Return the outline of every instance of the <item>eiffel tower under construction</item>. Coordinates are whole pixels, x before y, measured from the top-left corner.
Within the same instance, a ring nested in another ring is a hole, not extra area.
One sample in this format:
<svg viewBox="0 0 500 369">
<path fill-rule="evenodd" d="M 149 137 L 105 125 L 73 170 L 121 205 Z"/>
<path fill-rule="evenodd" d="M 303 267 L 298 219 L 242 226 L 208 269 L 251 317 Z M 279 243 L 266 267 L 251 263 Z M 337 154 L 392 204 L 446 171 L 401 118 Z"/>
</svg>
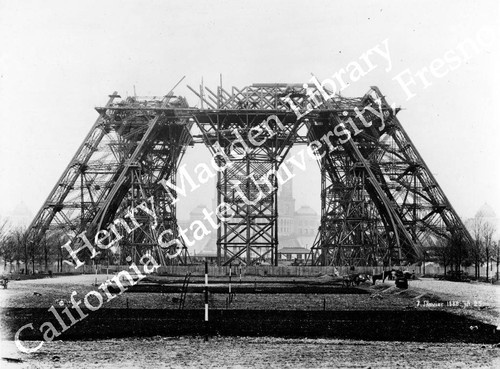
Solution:
<svg viewBox="0 0 500 369">
<path fill-rule="evenodd" d="M 81 250 L 79 256 L 82 260 L 91 256 L 84 244 L 106 229 L 111 252 L 103 252 L 100 257 L 112 255 L 114 263 L 123 263 L 146 253 L 154 255 L 163 264 L 190 264 L 189 249 L 179 235 L 176 217 L 176 191 L 166 191 L 164 180 L 177 187 L 178 170 L 187 146 L 205 143 L 218 164 L 233 163 L 217 173 L 217 204 L 228 204 L 234 215 L 227 221 L 217 220 L 217 259 L 219 265 L 241 263 L 249 265 L 264 259 L 278 265 L 278 220 L 277 173 L 293 145 L 301 145 L 317 154 L 321 177 L 321 224 L 307 261 L 312 265 L 369 266 L 410 263 L 421 260 L 423 250 L 441 240 L 459 236 L 470 242 L 471 237 L 396 116 L 399 110 L 390 106 L 378 88 L 372 86 L 363 97 L 349 98 L 337 95 L 328 98 L 313 85 L 291 84 L 254 84 L 240 89 L 234 87 L 229 91 L 220 86 L 214 91 L 208 87 L 190 88 L 200 102 L 200 107 L 191 107 L 185 98 L 170 93 L 160 98 L 120 97 L 115 91 L 104 106 L 96 108 L 99 116 L 29 227 L 27 241 L 38 245 L 46 232 L 61 232 L 66 238 L 66 250 Z M 137 206 L 146 206 L 156 212 L 155 222 L 146 212 L 136 211 L 134 222 L 142 226 L 131 229 L 131 214 Z M 170 240 L 179 238 L 180 243 L 164 248 L 159 246 L 157 238 L 167 231 Z M 247 153 L 242 155 L 242 145 L 233 145 L 236 139 L 244 139 Z M 269 129 L 261 129 L 264 122 Z"/>
</svg>

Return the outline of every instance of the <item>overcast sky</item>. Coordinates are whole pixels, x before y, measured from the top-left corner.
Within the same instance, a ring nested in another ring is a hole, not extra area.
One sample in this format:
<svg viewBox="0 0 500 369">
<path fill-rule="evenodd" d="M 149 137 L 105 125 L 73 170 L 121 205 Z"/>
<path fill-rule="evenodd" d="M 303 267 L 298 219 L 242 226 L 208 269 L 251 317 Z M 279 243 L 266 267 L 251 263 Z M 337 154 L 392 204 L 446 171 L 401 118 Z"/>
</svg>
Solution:
<svg viewBox="0 0 500 369">
<path fill-rule="evenodd" d="M 116 90 L 123 96 L 133 94 L 134 84 L 138 95 L 164 95 L 184 74 L 187 78 L 175 93 L 186 96 L 191 106 L 199 103 L 184 85 L 197 86 L 203 76 L 205 85 L 215 87 L 222 72 L 224 86 L 242 86 L 260 82 L 307 82 L 313 72 L 321 81 L 355 61 L 366 67 L 359 58 L 369 50 L 386 45 L 390 59 L 372 51 L 372 70 L 341 92 L 347 96 L 362 96 L 371 85 L 379 86 L 388 99 L 403 107 L 399 119 L 455 208 L 462 217 L 471 217 L 485 201 L 500 215 L 499 179 L 500 131 L 498 118 L 499 78 L 498 70 L 499 10 L 497 0 L 457 1 L 240 1 L 0 1 L 0 202 L 0 215 L 8 214 L 22 200 L 33 213 L 38 210 L 97 117 L 94 107 L 104 105 L 108 94 Z M 307 173 L 298 173 L 294 186 L 298 205 L 309 204 L 319 212 L 319 176 L 317 166 L 310 162 Z M 210 205 L 215 189 L 194 194 L 179 210 L 179 218 L 186 218 L 189 210 L 198 203 Z M 396 78 L 400 73 L 414 78 L 411 98 Z M 204 156 L 204 147 L 189 150 L 186 162 L 192 165 Z M 459 48 L 460 42 L 471 39 L 477 49 L 470 49 L 466 58 Z M 427 85 L 415 74 L 424 68 L 428 70 L 434 61 L 435 74 L 425 74 Z"/>
</svg>

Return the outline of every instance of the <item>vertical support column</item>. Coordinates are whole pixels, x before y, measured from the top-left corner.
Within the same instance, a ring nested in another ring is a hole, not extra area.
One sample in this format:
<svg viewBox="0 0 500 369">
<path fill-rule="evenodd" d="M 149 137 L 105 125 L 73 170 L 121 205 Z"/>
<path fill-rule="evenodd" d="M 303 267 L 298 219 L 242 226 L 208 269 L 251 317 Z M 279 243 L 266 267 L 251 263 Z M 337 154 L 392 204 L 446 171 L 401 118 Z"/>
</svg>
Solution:
<svg viewBox="0 0 500 369">
<path fill-rule="evenodd" d="M 225 222 L 221 222 L 221 221 L 217 215 L 217 225 L 218 223 L 217 236 L 216 244 L 217 252 L 217 266 L 221 266 L 222 264 L 221 253 L 221 242 L 222 228 L 226 226 Z M 221 194 L 219 189 L 217 189 L 217 206 L 221 205 L 222 199 Z M 219 170 L 217 173 L 217 180 L 216 187 L 221 185 L 221 174 Z"/>
<path fill-rule="evenodd" d="M 215 112 L 199 112 L 194 118 L 203 134 L 204 141 L 214 156 L 223 156 L 232 163 L 217 175 L 218 205 L 224 202 L 230 205 L 236 215 L 228 222 L 222 224 L 217 233 L 217 261 L 220 266 L 240 262 L 250 265 L 258 260 L 269 262 L 273 265 L 278 265 L 278 249 L 277 194 L 274 190 L 278 181 L 275 174 L 287 151 L 293 144 L 293 134 L 299 126 L 285 121 L 287 135 L 269 134 L 269 138 L 260 144 L 254 144 L 249 137 L 249 130 L 264 123 L 270 124 L 261 111 L 252 114 L 234 111 L 230 114 L 222 111 Z M 283 130 L 283 123 L 278 119 L 275 125 Z"/>
<path fill-rule="evenodd" d="M 252 261 L 251 256 L 251 245 L 250 241 L 251 237 L 251 225 L 252 219 L 251 215 L 252 211 L 250 204 L 247 204 L 246 207 L 246 265 L 250 265 Z M 250 161 L 248 155 L 245 156 L 246 164 L 246 195 L 247 199 L 252 200 L 251 187 L 251 181 L 249 175 L 251 174 L 250 169 Z"/>
<path fill-rule="evenodd" d="M 226 233 L 227 226 L 226 222 L 221 222 L 218 216 L 217 219 L 217 223 L 219 226 L 217 230 L 216 248 L 217 250 L 217 266 L 222 266 L 221 249 L 221 236 Z M 219 206 L 224 200 L 221 194 L 221 190 L 222 192 L 227 195 L 227 188 L 220 188 L 220 186 L 227 186 L 227 181 L 223 181 L 223 175 L 219 169 L 217 172 L 217 180 L 216 187 L 217 199 L 216 197 L 217 206 Z M 217 142 L 220 143 L 220 119 L 218 114 L 215 123 L 217 128 L 216 132 Z M 214 157 L 213 160 L 217 162 L 219 160 Z M 221 91 L 222 89 L 222 82 L 221 84 Z M 225 259 L 225 253 L 224 256 Z"/>
<path fill-rule="evenodd" d="M 271 231 L 274 243 L 272 252 L 272 256 L 271 265 L 278 266 L 278 248 L 279 244 L 278 223 L 279 216 L 278 211 L 278 192 L 277 190 L 272 193 L 273 198 L 272 203 L 272 213 L 274 224 Z M 272 168 L 276 174 L 279 168 L 277 161 L 273 160 L 272 164 Z M 278 181 L 276 176 L 273 176 L 272 186 L 276 189 L 278 188 Z"/>
</svg>

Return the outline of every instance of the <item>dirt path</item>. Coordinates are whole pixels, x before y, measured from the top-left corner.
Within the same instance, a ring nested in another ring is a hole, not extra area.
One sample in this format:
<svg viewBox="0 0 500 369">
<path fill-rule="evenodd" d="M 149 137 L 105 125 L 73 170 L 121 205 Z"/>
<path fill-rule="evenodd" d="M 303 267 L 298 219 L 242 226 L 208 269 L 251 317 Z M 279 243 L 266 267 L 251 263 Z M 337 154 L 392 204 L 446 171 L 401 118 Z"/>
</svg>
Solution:
<svg viewBox="0 0 500 369">
<path fill-rule="evenodd" d="M 296 339 L 229 337 L 210 339 L 207 344 L 202 338 L 167 338 L 155 337 L 150 339 L 137 339 L 90 341 L 60 341 L 47 344 L 36 354 L 19 354 L 10 341 L 6 347 L 2 342 L 2 357 L 13 357 L 22 359 L 23 363 L 9 365 L 6 361 L 0 362 L 0 368 L 149 368 L 306 368 L 433 368 L 498 368 L 500 364 L 500 349 L 491 345 L 418 343 L 376 342 L 318 339 Z"/>
</svg>

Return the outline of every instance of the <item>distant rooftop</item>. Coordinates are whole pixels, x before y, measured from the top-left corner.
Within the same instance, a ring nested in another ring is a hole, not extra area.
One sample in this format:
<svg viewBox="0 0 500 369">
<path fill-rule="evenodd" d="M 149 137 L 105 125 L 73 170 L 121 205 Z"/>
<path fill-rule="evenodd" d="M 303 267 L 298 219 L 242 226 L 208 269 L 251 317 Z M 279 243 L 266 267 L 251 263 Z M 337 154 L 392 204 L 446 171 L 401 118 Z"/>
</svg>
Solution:
<svg viewBox="0 0 500 369">
<path fill-rule="evenodd" d="M 485 203 L 484 203 L 478 211 L 475 216 L 476 218 L 480 217 L 487 218 L 496 218 L 497 216 L 496 214 L 489 204 Z"/>
<path fill-rule="evenodd" d="M 303 205 L 305 206 L 301 206 L 297 211 L 297 214 L 304 215 L 317 215 L 317 213 L 314 209 L 309 206 Z"/>
</svg>

